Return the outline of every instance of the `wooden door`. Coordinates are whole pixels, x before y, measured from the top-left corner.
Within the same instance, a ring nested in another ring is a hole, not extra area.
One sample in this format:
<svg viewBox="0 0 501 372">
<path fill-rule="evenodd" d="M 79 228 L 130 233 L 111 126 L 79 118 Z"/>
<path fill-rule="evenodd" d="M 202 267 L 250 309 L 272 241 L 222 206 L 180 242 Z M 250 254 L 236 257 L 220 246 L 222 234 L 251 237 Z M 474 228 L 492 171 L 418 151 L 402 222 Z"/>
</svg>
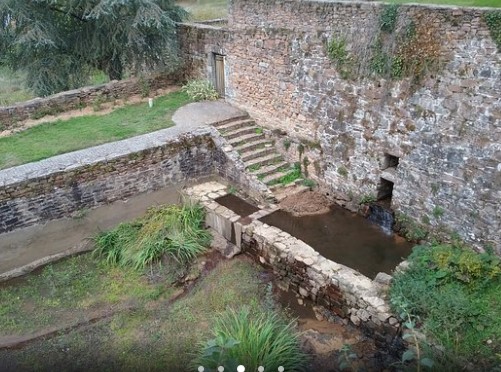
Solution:
<svg viewBox="0 0 501 372">
<path fill-rule="evenodd" d="M 223 55 L 215 54 L 215 89 L 223 99 L 225 96 L 225 84 L 224 63 L 224 59 L 225 57 Z"/>
</svg>

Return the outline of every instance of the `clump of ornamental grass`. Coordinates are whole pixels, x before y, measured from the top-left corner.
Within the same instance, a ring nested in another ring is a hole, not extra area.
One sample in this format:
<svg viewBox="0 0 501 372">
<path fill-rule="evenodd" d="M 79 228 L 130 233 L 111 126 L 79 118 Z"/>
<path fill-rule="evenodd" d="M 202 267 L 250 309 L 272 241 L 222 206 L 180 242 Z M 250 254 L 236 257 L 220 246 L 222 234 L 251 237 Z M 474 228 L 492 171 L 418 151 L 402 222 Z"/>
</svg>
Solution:
<svg viewBox="0 0 501 372">
<path fill-rule="evenodd" d="M 131 223 L 122 223 L 112 230 L 100 233 L 96 239 L 96 247 L 94 251 L 95 256 L 102 257 L 109 265 L 126 266 L 140 270 L 156 262 L 160 262 L 161 258 L 166 255 L 181 264 L 189 263 L 198 255 L 205 251 L 211 240 L 211 235 L 204 227 L 205 211 L 199 203 L 185 202 L 181 205 L 176 205 L 153 207 L 149 209 L 144 217 Z"/>
</svg>

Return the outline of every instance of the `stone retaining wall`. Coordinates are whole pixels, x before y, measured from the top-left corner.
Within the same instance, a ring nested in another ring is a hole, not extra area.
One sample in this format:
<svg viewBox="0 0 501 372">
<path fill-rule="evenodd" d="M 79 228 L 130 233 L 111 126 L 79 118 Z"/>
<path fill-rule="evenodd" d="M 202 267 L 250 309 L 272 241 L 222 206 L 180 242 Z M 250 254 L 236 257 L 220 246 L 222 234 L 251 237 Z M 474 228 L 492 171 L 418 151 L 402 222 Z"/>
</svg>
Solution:
<svg viewBox="0 0 501 372">
<path fill-rule="evenodd" d="M 221 252 L 228 256 L 242 252 L 247 253 L 263 265 L 272 269 L 284 290 L 291 290 L 302 298 L 308 298 L 320 306 L 362 328 L 378 339 L 389 343 L 397 333 L 399 322 L 392 314 L 385 297 L 391 277 L 380 272 L 374 281 L 352 269 L 325 258 L 304 242 L 277 228 L 262 223 L 259 219 L 277 210 L 276 205 L 270 205 L 244 218 L 213 200 L 227 193 L 226 187 L 215 182 L 190 187 L 186 192 L 190 197 L 201 202 L 207 210 L 206 224 L 228 240 L 233 242 L 236 247 L 229 252 Z"/>
<path fill-rule="evenodd" d="M 212 175 L 214 171 L 214 143 L 207 133 L 206 135 L 186 135 L 161 145 L 107 159 L 85 163 L 85 153 L 81 153 L 83 164 L 75 164 L 68 169 L 52 172 L 35 178 L 26 173 L 26 178 L 15 182 L 10 182 L 0 187 L 0 233 L 44 222 L 48 220 L 71 216 L 75 211 L 95 207 L 142 193 L 156 190 L 169 185 L 178 185 L 197 178 Z"/>
<path fill-rule="evenodd" d="M 0 171 L 0 234 L 12 230 L 72 215 L 80 210 L 91 208 L 173 185 L 177 186 L 211 176 L 218 176 L 232 184 L 245 190 L 256 199 L 269 198 L 271 193 L 263 183 L 245 172 L 245 166 L 236 152 L 225 141 L 214 127 L 202 126 L 189 132 L 183 132 L 183 128 L 174 127 L 116 142 L 102 145 L 57 156 L 44 160 Z"/>
<path fill-rule="evenodd" d="M 42 117 L 46 115 L 51 115 L 70 110 L 78 109 L 92 104 L 98 101 L 103 102 L 111 101 L 135 95 L 140 95 L 176 84 L 178 79 L 174 74 L 170 76 L 156 76 L 143 80 L 133 79 L 118 81 L 114 81 L 104 84 L 94 86 L 90 86 L 63 92 L 43 98 L 37 98 L 17 104 L 9 106 L 0 107 L 0 131 L 14 129 L 18 127 L 16 123 L 20 121 Z"/>
<path fill-rule="evenodd" d="M 229 102 L 248 111 L 261 126 L 285 132 L 285 138 L 304 145 L 289 157 L 303 161 L 306 153 L 310 162 L 309 169 L 333 196 L 347 205 L 357 206 L 359 201 L 376 197 L 383 188 L 385 180 L 393 183 L 392 207 L 402 222 L 408 225 L 411 234 L 418 238 L 425 229 L 439 236 L 455 235 L 479 248 L 490 246 L 501 255 L 501 77 L 501 52 L 497 48 L 484 18 L 489 9 L 404 4 L 399 7 L 395 28 L 401 32 L 409 25 L 415 34 L 416 50 L 434 53 L 438 68 L 418 82 L 411 77 L 395 79 L 378 77 L 364 71 L 356 71 L 354 76 L 344 78 L 340 68 L 327 55 L 327 43 L 334 38 L 345 40 L 347 52 L 354 58 L 370 63 L 370 54 L 381 32 L 381 18 L 389 6 L 378 2 L 276 0 L 231 0 L 228 31 L 220 30 L 222 43 L 219 47 L 226 55 L 227 84 L 226 95 Z M 199 74 L 209 63 L 206 47 L 193 44 L 193 48 L 185 46 L 186 54 L 197 57 Z M 203 28 L 191 32 L 198 40 L 212 44 L 213 30 L 205 38 Z M 397 168 L 388 167 L 390 157 L 399 158 Z"/>
</svg>

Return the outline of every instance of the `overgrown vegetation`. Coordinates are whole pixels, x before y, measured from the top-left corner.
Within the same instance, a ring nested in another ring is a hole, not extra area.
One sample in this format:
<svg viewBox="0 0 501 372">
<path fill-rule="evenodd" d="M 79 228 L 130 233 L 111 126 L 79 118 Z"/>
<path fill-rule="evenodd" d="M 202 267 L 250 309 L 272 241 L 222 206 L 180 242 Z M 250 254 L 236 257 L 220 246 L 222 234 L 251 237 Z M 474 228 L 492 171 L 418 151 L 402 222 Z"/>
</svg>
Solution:
<svg viewBox="0 0 501 372">
<path fill-rule="evenodd" d="M 95 68 L 107 74 L 110 80 L 121 80 L 127 71 L 137 74 L 153 71 L 172 71 L 176 66 L 178 59 L 178 45 L 176 41 L 176 22 L 181 22 L 187 15 L 186 11 L 170 0 L 130 0 L 126 2 L 119 0 L 109 0 L 104 3 L 96 0 L 69 0 L 61 2 L 55 2 L 51 0 L 41 0 L 33 2 L 20 2 L 16 0 L 3 0 L 0 4 L 0 47 L 3 63 L 17 70 L 23 70 L 27 75 L 27 85 L 38 95 L 43 96 L 78 87 L 83 86 Z"/>
<path fill-rule="evenodd" d="M 301 166 L 301 162 L 296 162 L 292 168 L 288 170 L 288 171 L 285 175 L 278 179 L 269 183 L 269 185 L 282 184 L 280 185 L 284 186 L 293 182 L 298 179 L 302 178 Z"/>
<path fill-rule="evenodd" d="M 87 254 L 67 259 L 62 262 L 46 266 L 39 274 L 32 274 L 11 286 L 3 285 L 0 291 L 0 333 L 4 335 L 34 332 L 44 327 L 57 324 L 67 319 L 69 315 L 77 319 L 81 318 L 85 312 L 104 304 L 114 305 L 132 298 L 139 302 L 154 298 L 165 291 L 165 282 L 157 285 L 148 285 L 147 280 L 137 271 L 126 268 L 117 269 L 111 268 L 103 263 L 92 259 L 91 255 Z"/>
<path fill-rule="evenodd" d="M 500 258 L 491 253 L 478 254 L 465 247 L 456 245 L 417 246 L 409 258 L 409 268 L 396 274 L 390 292 L 391 302 L 394 309 L 404 320 L 413 322 L 426 336 L 432 347 L 422 346 L 438 365 L 446 366 L 450 370 L 459 370 L 472 361 L 478 370 L 489 370 L 501 364 L 501 316 L 501 296 L 501 273 Z"/>
<path fill-rule="evenodd" d="M 345 79 L 372 77 L 397 80 L 408 77 L 412 78 L 413 83 L 418 83 L 429 73 L 437 71 L 440 67 L 440 41 L 429 31 L 430 25 L 418 22 L 403 15 L 400 20 L 398 4 L 387 4 L 382 6 L 379 18 L 378 29 L 374 38 L 369 47 L 367 57 L 363 51 L 348 52 L 351 48 L 346 39 L 333 37 L 327 46 L 327 53 L 335 65 L 341 77 Z"/>
<path fill-rule="evenodd" d="M 429 233 L 426 228 L 425 228 L 414 220 L 408 216 L 400 213 L 396 215 L 396 222 L 401 235 L 405 237 L 408 241 L 414 241 L 418 242 L 422 240 L 426 239 Z"/>
<path fill-rule="evenodd" d="M 83 319 L 102 308 L 110 315 L 110 309 L 133 305 L 133 311 L 119 311 L 100 321 L 10 350 L 0 350 L 0 363 L 5 369 L 12 365 L 14 370 L 30 370 L 35 366 L 44 370 L 61 370 L 61 366 L 70 366 L 85 370 L 113 370 L 184 371 L 193 359 L 194 346 L 201 340 L 211 338 L 210 331 L 215 320 L 228 309 L 238 310 L 243 306 L 249 307 L 252 315 L 272 310 L 264 307 L 267 297 L 266 287 L 261 280 L 263 269 L 247 261 L 238 259 L 220 262 L 216 268 L 198 281 L 192 291 L 172 303 L 171 297 L 180 291 L 173 283 L 176 277 L 168 271 L 173 268 L 166 266 L 142 273 L 131 268 L 111 267 L 93 259 L 89 254 L 66 260 L 46 268 L 55 274 L 32 274 L 24 281 L 11 286 L 5 284 L 0 292 L 0 333 L 4 336 L 20 331 L 25 333 L 37 331 L 42 327 L 62 324 L 66 321 Z M 4 325 L 13 322 L 13 327 Z M 208 256 L 200 260 L 211 260 Z"/>
<path fill-rule="evenodd" d="M 10 136 L 0 138 L 0 169 L 43 159 L 60 154 L 100 144 L 119 140 L 165 128 L 172 126 L 171 116 L 176 109 L 190 101 L 189 97 L 183 92 L 175 92 L 156 99 L 153 107 L 149 108 L 147 103 L 134 104 L 119 108 L 106 115 L 77 117 L 64 121 L 60 120 L 50 123 L 41 124 Z"/>
<path fill-rule="evenodd" d="M 294 331 L 294 322 L 286 322 L 276 313 L 269 314 L 265 312 L 251 313 L 248 308 L 243 307 L 239 311 L 231 310 L 227 311 L 216 319 L 212 332 L 213 338 L 200 345 L 201 350 L 193 365 L 193 369 L 201 365 L 210 370 L 215 370 L 220 366 L 224 366 L 228 370 L 235 371 L 238 365 L 244 365 L 246 370 L 257 371 L 259 366 L 266 366 L 267 370 L 277 370 L 280 365 L 286 370 L 303 371 L 307 361 L 306 355 L 300 348 L 298 334 Z"/>
<path fill-rule="evenodd" d="M 327 46 L 327 53 L 330 58 L 335 64 L 337 70 L 342 78 L 347 79 L 351 77 L 352 75 L 353 56 L 351 56 L 347 49 L 347 44 L 345 38 L 339 38 L 333 37 L 329 42 Z"/>
<path fill-rule="evenodd" d="M 189 96 L 191 100 L 196 101 L 203 101 L 207 100 L 212 101 L 218 99 L 219 95 L 210 81 L 206 80 L 192 80 L 182 87 L 183 92 L 185 92 Z"/>
<path fill-rule="evenodd" d="M 198 255 L 205 251 L 211 240 L 211 234 L 203 228 L 205 213 L 201 205 L 186 201 L 181 206 L 175 205 L 150 208 L 144 217 L 130 223 L 123 223 L 111 231 L 101 233 L 96 240 L 96 248 L 94 252 L 96 256 L 101 257 L 109 264 L 141 270 L 154 263 L 159 262 L 165 254 L 181 264 L 186 264 L 190 262 Z"/>
<path fill-rule="evenodd" d="M 489 28 L 490 32 L 492 38 L 496 44 L 499 52 L 501 52 L 501 11 L 491 11 L 485 13 L 484 17 L 487 24 Z"/>
</svg>

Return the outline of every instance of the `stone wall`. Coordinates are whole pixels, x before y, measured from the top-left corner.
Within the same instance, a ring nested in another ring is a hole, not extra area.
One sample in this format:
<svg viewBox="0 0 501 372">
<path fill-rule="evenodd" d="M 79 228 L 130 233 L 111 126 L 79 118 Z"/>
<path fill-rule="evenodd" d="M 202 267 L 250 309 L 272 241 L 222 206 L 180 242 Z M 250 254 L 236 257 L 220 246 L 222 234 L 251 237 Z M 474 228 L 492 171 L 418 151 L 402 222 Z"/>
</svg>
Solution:
<svg viewBox="0 0 501 372">
<path fill-rule="evenodd" d="M 99 206 L 171 185 L 179 185 L 191 180 L 214 174 L 214 146 L 211 137 L 207 133 L 203 135 L 185 135 L 161 145 L 117 156 L 113 158 L 89 162 L 85 162 L 85 151 L 95 151 L 95 149 L 82 150 L 80 155 L 84 164 L 75 164 L 68 169 L 53 171 L 37 177 L 23 171 L 24 176 L 17 179 L 13 177 L 0 187 L 0 233 L 44 222 L 48 220 L 71 216 L 76 211 Z M 6 171 L 16 171 L 15 167 Z M 93 156 L 90 152 L 86 156 Z"/>
<path fill-rule="evenodd" d="M 390 276 L 381 272 L 373 281 L 352 269 L 325 258 L 304 242 L 277 228 L 262 223 L 259 219 L 277 210 L 277 205 L 270 205 L 248 216 L 240 216 L 231 210 L 217 203 L 215 199 L 227 193 L 226 187 L 215 182 L 209 182 L 186 189 L 187 195 L 203 204 L 207 209 L 206 224 L 235 245 L 232 249 L 223 246 L 219 247 L 226 256 L 242 252 L 251 256 L 261 264 L 273 270 L 283 290 L 295 292 L 301 298 L 307 298 L 328 311 L 361 327 L 380 340 L 390 343 L 399 328 L 399 322 L 392 314 L 386 299 Z"/>
<path fill-rule="evenodd" d="M 204 78 L 214 82 L 214 71 L 215 65 L 214 54 L 226 55 L 228 51 L 226 48 L 230 35 L 225 27 L 206 24 L 194 24 L 184 23 L 179 25 L 179 32 L 181 51 L 181 55 L 184 67 L 183 76 L 184 80 Z"/>
<path fill-rule="evenodd" d="M 167 76 L 157 76 L 143 80 L 133 79 L 118 81 L 114 81 L 104 84 L 94 86 L 90 86 L 63 92 L 43 98 L 37 98 L 17 104 L 9 106 L 0 107 L 0 131 L 14 129 L 18 127 L 17 123 L 27 119 L 34 119 L 70 110 L 78 109 L 92 104 L 98 101 L 105 102 L 127 97 L 134 95 L 141 95 L 148 91 L 153 91 L 170 86 L 177 83 L 178 78 L 174 75 Z"/>
<path fill-rule="evenodd" d="M 279 0 L 231 0 L 228 31 L 221 48 L 226 53 L 227 85 L 227 101 L 248 111 L 261 125 L 283 131 L 288 139 L 305 144 L 304 155 L 311 149 L 319 161 L 309 171 L 316 174 L 330 193 L 335 194 L 347 204 L 357 205 L 359 200 L 376 197 L 383 186 L 381 178 L 394 183 L 392 206 L 402 221 L 413 221 L 411 230 L 419 225 L 439 235 L 456 233 L 463 239 L 479 247 L 492 246 L 501 253 L 501 59 L 484 19 L 487 9 L 410 5 L 400 5 L 395 29 L 401 30 L 412 23 L 420 49 L 434 55 L 437 68 L 418 80 L 410 77 L 392 79 L 378 77 L 355 65 L 354 75 L 346 77 L 340 67 L 327 56 L 326 44 L 334 38 L 346 41 L 346 51 L 358 61 L 371 63 L 371 54 L 381 30 L 380 20 L 388 6 L 374 2 L 342 2 Z M 400 159 L 396 168 L 388 167 L 388 163 L 396 157 Z M 198 59 L 201 66 L 207 53 L 204 48 Z"/>
</svg>

